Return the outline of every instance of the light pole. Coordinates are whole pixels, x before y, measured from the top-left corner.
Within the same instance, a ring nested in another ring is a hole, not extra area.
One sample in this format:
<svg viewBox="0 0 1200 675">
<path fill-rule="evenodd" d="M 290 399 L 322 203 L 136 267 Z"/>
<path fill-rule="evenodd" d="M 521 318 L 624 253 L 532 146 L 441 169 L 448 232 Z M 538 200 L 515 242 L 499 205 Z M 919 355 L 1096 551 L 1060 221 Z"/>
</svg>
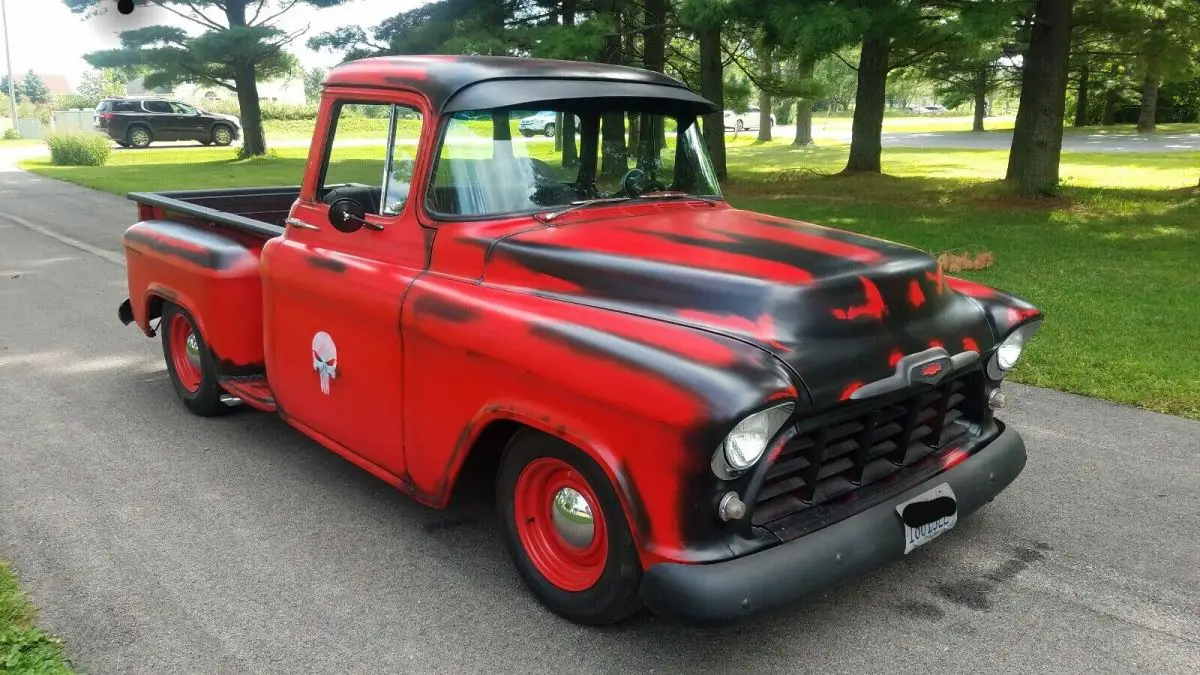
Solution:
<svg viewBox="0 0 1200 675">
<path fill-rule="evenodd" d="M 6 63 L 8 76 L 9 88 L 8 94 L 10 101 L 10 109 L 11 121 L 13 129 L 17 128 L 16 98 L 15 91 L 16 86 L 12 71 L 11 60 L 6 12 L 5 0 L 0 0 L 0 19 L 3 23 Z"/>
</svg>

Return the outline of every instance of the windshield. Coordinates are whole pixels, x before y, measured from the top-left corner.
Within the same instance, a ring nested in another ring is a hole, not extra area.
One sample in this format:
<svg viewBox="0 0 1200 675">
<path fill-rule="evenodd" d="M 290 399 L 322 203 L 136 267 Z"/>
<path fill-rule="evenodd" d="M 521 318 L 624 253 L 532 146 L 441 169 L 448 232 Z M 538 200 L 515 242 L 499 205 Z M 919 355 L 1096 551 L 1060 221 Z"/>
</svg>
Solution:
<svg viewBox="0 0 1200 675">
<path fill-rule="evenodd" d="M 484 217 L 556 210 L 587 200 L 621 198 L 720 197 L 718 184 L 694 117 L 681 118 L 617 108 L 578 114 L 544 108 L 524 110 L 474 110 L 449 114 L 426 200 L 429 212 L 450 217 Z"/>
</svg>

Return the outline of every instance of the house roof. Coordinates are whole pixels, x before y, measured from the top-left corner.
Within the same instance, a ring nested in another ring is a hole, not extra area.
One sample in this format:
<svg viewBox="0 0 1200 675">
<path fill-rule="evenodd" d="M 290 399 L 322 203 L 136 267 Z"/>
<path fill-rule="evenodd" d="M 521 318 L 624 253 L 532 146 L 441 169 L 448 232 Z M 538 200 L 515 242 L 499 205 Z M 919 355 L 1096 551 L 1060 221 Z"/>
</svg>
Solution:
<svg viewBox="0 0 1200 675">
<path fill-rule="evenodd" d="M 73 93 L 73 88 L 66 76 L 57 74 L 44 74 L 38 73 L 38 75 L 46 85 L 51 95 L 63 95 Z"/>
</svg>

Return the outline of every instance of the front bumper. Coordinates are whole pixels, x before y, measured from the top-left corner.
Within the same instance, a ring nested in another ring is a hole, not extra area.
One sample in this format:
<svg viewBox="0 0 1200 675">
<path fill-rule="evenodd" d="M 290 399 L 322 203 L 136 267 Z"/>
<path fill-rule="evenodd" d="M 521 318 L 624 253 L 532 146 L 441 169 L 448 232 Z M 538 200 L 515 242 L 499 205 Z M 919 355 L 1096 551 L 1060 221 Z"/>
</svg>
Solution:
<svg viewBox="0 0 1200 675">
<path fill-rule="evenodd" d="M 1005 489 L 1023 469 L 1027 459 L 1022 438 L 1007 426 L 995 439 L 959 464 L 878 505 L 798 539 L 740 558 L 708 564 L 657 563 L 646 570 L 640 590 L 644 604 L 652 611 L 663 616 L 705 623 L 728 621 L 776 609 L 815 592 L 822 591 L 904 556 L 904 528 L 895 506 L 942 483 L 949 483 L 956 497 L 959 518 L 973 513 Z"/>
</svg>

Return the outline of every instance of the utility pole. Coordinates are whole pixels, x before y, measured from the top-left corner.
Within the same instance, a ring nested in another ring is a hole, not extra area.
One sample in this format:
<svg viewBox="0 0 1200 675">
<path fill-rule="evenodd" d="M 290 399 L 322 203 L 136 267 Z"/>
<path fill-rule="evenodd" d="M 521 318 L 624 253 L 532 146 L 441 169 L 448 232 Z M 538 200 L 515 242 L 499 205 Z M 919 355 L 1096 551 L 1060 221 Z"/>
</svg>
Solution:
<svg viewBox="0 0 1200 675">
<path fill-rule="evenodd" d="M 15 81 L 12 70 L 7 21 L 5 0 L 0 0 L 0 20 L 3 24 L 6 62 L 8 76 L 9 88 L 8 94 L 10 101 L 10 111 L 12 127 L 17 129 L 17 123 Z"/>
</svg>

